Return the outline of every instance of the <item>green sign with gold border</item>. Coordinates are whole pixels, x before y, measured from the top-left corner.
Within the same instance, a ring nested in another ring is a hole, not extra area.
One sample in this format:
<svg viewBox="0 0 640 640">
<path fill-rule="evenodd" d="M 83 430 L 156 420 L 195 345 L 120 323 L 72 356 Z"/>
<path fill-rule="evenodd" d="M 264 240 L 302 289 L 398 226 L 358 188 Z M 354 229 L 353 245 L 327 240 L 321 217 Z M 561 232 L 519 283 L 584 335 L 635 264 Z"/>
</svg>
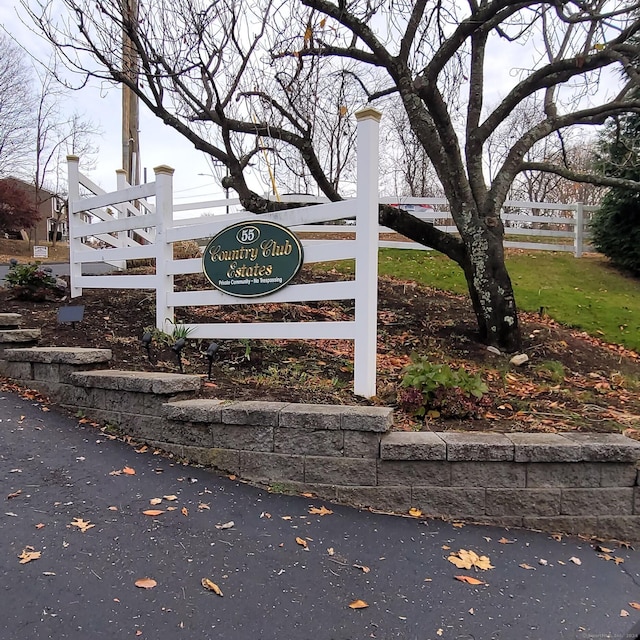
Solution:
<svg viewBox="0 0 640 640">
<path fill-rule="evenodd" d="M 227 227 L 217 234 L 208 242 L 203 255 L 203 272 L 214 287 L 230 295 L 240 297 L 258 297 L 270 294 L 286 286 L 298 272 L 303 262 L 303 250 L 300 241 L 288 228 L 273 222 L 252 221 L 238 223 Z"/>
</svg>

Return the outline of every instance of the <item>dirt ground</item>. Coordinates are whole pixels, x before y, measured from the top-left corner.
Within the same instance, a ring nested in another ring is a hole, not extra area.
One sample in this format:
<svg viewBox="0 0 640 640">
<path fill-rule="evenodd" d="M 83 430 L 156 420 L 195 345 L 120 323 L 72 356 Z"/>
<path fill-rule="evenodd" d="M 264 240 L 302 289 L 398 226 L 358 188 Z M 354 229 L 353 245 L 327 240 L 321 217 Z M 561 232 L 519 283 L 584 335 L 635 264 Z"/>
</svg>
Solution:
<svg viewBox="0 0 640 640">
<path fill-rule="evenodd" d="M 352 394 L 353 352 L 350 341 L 222 340 L 202 395 L 209 397 L 338 404 L 376 404 L 395 408 L 397 429 L 432 430 L 459 429 L 550 432 L 567 430 L 623 432 L 640 440 L 640 359 L 637 354 L 562 326 L 545 317 L 522 313 L 520 319 L 524 339 L 522 351 L 530 360 L 520 367 L 509 363 L 510 355 L 493 353 L 477 341 L 475 321 L 467 298 L 388 278 L 379 279 L 378 396 L 368 401 Z M 56 322 L 58 309 L 71 301 L 27 302 L 13 299 L 9 290 L 0 289 L 0 310 L 23 314 L 23 327 L 42 329 L 42 346 L 80 346 L 110 348 L 113 352 L 112 368 L 164 371 L 179 371 L 178 358 L 161 336 L 155 335 L 148 356 L 140 337 L 154 322 L 154 297 L 151 291 L 119 290 L 91 290 L 70 303 L 85 305 L 84 319 L 76 326 Z M 400 410 L 396 397 L 405 367 L 413 353 L 427 356 L 433 363 L 446 363 L 480 374 L 489 387 L 487 404 L 479 418 L 462 420 L 433 417 L 423 422 Z M 319 303 L 195 308 L 179 311 L 178 322 L 254 322 L 268 319 L 314 321 L 343 320 L 354 317 L 349 301 Z M 184 372 L 208 375 L 208 361 L 204 354 L 210 341 L 188 340 L 181 357 Z M 297 277 L 302 281 L 326 280 L 328 275 L 306 269 Z M 206 289 L 203 277 L 193 276 L 179 285 Z"/>
</svg>

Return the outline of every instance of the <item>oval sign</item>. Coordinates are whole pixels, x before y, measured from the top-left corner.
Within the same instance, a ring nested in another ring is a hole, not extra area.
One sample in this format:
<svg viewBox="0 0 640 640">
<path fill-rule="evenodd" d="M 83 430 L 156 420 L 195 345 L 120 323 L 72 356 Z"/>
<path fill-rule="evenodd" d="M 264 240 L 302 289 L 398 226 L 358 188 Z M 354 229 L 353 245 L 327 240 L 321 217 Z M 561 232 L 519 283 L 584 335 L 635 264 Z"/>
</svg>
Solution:
<svg viewBox="0 0 640 640">
<path fill-rule="evenodd" d="M 203 253 L 203 272 L 214 287 L 230 295 L 240 297 L 256 297 L 268 295 L 286 286 L 301 268 L 303 261 L 303 249 L 298 239 L 288 228 L 273 222 L 252 221 L 234 224 L 224 229 L 213 237 L 208 243 Z"/>
</svg>

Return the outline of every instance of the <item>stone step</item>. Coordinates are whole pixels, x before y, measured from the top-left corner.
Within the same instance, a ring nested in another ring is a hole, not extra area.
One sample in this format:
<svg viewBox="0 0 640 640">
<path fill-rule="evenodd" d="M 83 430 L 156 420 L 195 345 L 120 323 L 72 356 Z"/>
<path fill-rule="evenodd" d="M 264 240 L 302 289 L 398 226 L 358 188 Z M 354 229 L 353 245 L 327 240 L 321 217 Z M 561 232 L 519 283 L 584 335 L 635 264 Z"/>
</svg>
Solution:
<svg viewBox="0 0 640 640">
<path fill-rule="evenodd" d="M 13 313 L 0 313 L 0 330 L 9 329 L 15 329 L 19 327 L 21 322 L 22 317 L 21 314 Z"/>
<path fill-rule="evenodd" d="M 41 336 L 41 329 L 22 329 L 0 329 L 0 343 L 9 343 L 16 344 L 33 342 L 39 340 Z"/>
</svg>

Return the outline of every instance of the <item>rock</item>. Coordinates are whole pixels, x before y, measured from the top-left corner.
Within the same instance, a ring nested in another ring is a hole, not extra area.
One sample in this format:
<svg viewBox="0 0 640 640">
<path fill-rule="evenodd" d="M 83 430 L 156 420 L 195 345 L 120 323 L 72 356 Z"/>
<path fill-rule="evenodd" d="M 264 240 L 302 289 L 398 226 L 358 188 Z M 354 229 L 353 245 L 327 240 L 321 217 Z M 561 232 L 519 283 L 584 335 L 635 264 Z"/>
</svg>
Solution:
<svg viewBox="0 0 640 640">
<path fill-rule="evenodd" d="M 518 366 L 522 365 L 529 361 L 529 359 L 528 355 L 524 354 L 520 354 L 513 356 L 510 360 L 510 364 L 512 364 Z"/>
</svg>

